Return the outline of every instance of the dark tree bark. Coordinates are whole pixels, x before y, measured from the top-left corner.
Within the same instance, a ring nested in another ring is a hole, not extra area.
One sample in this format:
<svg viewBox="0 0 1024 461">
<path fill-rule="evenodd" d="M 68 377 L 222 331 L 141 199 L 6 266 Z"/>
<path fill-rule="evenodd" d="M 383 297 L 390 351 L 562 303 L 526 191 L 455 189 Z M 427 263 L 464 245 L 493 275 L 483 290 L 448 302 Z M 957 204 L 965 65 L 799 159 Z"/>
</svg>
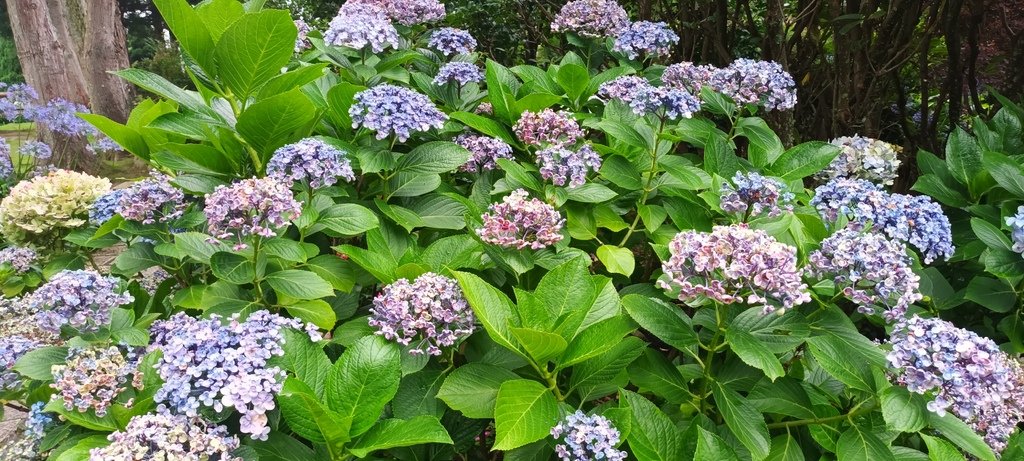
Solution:
<svg viewBox="0 0 1024 461">
<path fill-rule="evenodd" d="M 110 72 L 130 67 L 126 44 L 125 30 L 121 24 L 121 14 L 116 0 L 87 0 L 88 5 L 85 16 L 86 22 L 86 43 L 88 43 L 83 61 L 83 69 L 93 110 L 121 123 L 126 121 L 131 109 L 130 104 L 134 96 L 131 85 Z"/>
</svg>

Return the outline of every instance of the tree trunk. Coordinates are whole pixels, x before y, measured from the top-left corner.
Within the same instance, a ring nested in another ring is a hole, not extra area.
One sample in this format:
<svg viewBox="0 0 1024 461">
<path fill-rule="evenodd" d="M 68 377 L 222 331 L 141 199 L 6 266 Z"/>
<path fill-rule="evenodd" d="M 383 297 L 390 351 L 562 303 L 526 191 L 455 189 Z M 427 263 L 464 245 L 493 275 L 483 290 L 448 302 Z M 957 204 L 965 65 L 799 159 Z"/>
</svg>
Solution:
<svg viewBox="0 0 1024 461">
<path fill-rule="evenodd" d="M 124 124 L 131 110 L 130 104 L 134 96 L 130 84 L 109 72 L 126 69 L 130 66 L 126 44 L 125 30 L 121 21 L 121 15 L 117 0 L 89 0 L 86 12 L 86 43 L 88 43 L 83 61 L 83 69 L 93 111 Z"/>
</svg>

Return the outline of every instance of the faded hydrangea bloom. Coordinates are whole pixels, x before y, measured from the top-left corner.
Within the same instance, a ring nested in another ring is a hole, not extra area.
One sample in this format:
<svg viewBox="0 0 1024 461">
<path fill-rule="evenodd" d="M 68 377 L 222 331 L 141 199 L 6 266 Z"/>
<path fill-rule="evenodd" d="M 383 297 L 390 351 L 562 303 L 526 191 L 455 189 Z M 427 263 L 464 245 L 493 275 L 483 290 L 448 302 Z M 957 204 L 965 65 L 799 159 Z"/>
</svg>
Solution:
<svg viewBox="0 0 1024 461">
<path fill-rule="evenodd" d="M 670 54 L 672 46 L 679 42 L 679 36 L 663 22 L 638 21 L 631 24 L 619 33 L 615 40 L 613 50 L 625 54 L 631 59 L 636 59 L 640 54 L 644 54 L 648 57 L 664 56 Z"/>
<path fill-rule="evenodd" d="M 56 390 L 56 398 L 62 401 L 67 411 L 86 412 L 92 409 L 98 417 L 104 417 L 109 409 L 116 401 L 119 395 L 129 388 L 142 389 L 142 374 L 138 367 L 141 356 L 135 351 L 123 351 L 117 347 L 92 346 L 85 348 L 74 347 L 69 349 L 66 362 L 52 367 L 54 381 L 50 386 Z M 130 400 L 125 406 L 132 407 Z"/>
<path fill-rule="evenodd" d="M 0 89 L 6 92 L 5 96 L 0 99 L 0 117 L 9 122 L 13 122 L 19 119 L 31 120 L 38 104 L 39 96 L 35 89 L 27 84 L 12 84 L 0 83 Z"/>
<path fill-rule="evenodd" d="M 287 226 L 289 221 L 301 213 L 301 205 L 296 201 L 288 183 L 275 177 L 253 178 L 238 181 L 229 186 L 220 185 L 210 194 L 206 195 L 205 208 L 209 231 L 215 239 L 235 241 L 234 248 L 240 250 L 248 247 L 245 241 L 249 236 L 274 237 L 278 229 Z"/>
<path fill-rule="evenodd" d="M 134 301 L 130 294 L 120 292 L 120 280 L 113 277 L 105 277 L 94 271 L 84 270 L 70 271 L 66 270 L 57 274 L 28 297 L 27 304 L 29 308 L 35 310 L 40 327 L 55 334 L 59 333 L 61 328 L 66 325 L 82 333 L 94 332 L 110 323 L 111 310 Z"/>
<path fill-rule="evenodd" d="M 842 137 L 832 140 L 831 144 L 841 147 L 841 152 L 828 167 L 817 174 L 816 179 L 825 181 L 838 178 L 862 179 L 884 185 L 891 185 L 896 177 L 901 162 L 897 157 L 903 148 L 879 140 L 856 135 L 852 137 Z"/>
<path fill-rule="evenodd" d="M 627 452 L 614 448 L 620 441 L 620 433 L 607 418 L 599 415 L 588 416 L 578 409 L 576 412 L 568 415 L 550 430 L 550 434 L 558 443 L 555 448 L 558 458 L 563 461 L 590 461 L 594 460 L 623 461 L 627 456 Z"/>
<path fill-rule="evenodd" d="M 308 138 L 280 148 L 274 153 L 267 166 L 267 175 L 301 183 L 307 183 L 314 189 L 331 186 L 337 183 L 339 177 L 347 181 L 353 181 L 355 177 L 351 164 L 347 157 L 347 153 L 318 139 Z"/>
<path fill-rule="evenodd" d="M 16 247 L 12 246 L 0 250 L 0 264 L 9 264 L 12 269 L 17 273 L 21 274 L 29 271 L 32 267 L 38 261 L 39 255 L 34 249 L 26 247 Z"/>
<path fill-rule="evenodd" d="M 724 182 L 720 191 L 721 197 L 721 209 L 727 213 L 736 214 L 743 217 L 744 223 L 749 218 L 755 218 L 764 214 L 772 218 L 780 215 L 785 211 L 792 211 L 794 196 L 783 183 L 775 179 L 766 177 L 754 172 L 747 173 L 737 172 L 733 178 L 732 183 Z"/>
<path fill-rule="evenodd" d="M 99 197 L 89 208 L 89 223 L 99 226 L 111 219 L 115 215 L 120 214 L 120 207 L 121 197 L 124 192 L 124 189 L 118 189 L 109 192 Z"/>
<path fill-rule="evenodd" d="M 20 298 L 0 298 L 0 338 L 7 338 L 20 337 L 46 345 L 56 345 L 61 343 L 60 338 L 52 332 L 44 330 L 35 319 L 36 310 L 29 306 L 26 299 Z"/>
<path fill-rule="evenodd" d="M 477 42 L 469 32 L 459 29 L 448 27 L 444 27 L 433 31 L 428 41 L 428 46 L 441 52 L 444 56 L 448 56 L 472 53 L 476 48 Z"/>
<path fill-rule="evenodd" d="M 585 134 L 569 112 L 563 111 L 555 111 L 551 109 L 545 109 L 540 112 L 525 111 L 513 127 L 516 136 L 526 144 L 537 146 L 574 144 L 578 139 L 584 138 Z"/>
<path fill-rule="evenodd" d="M 712 78 L 719 69 L 711 65 L 697 65 L 691 62 L 681 62 L 669 66 L 664 70 L 661 80 L 666 87 L 671 87 L 684 89 L 688 91 L 692 94 L 699 95 L 703 87 L 710 85 Z"/>
<path fill-rule="evenodd" d="M 442 129 L 448 116 L 439 110 L 428 97 L 413 90 L 389 84 L 382 84 L 355 94 L 353 103 L 349 110 L 354 128 L 364 127 L 376 133 L 376 139 L 384 139 L 394 134 L 401 143 L 407 141 L 412 133 L 427 131 L 432 128 Z"/>
<path fill-rule="evenodd" d="M 810 255 L 808 273 L 819 277 L 830 276 L 842 293 L 858 305 L 858 311 L 867 314 L 882 314 L 889 322 L 903 318 L 909 306 L 922 298 L 919 289 L 920 277 L 913 272 L 906 248 L 902 243 L 888 240 L 883 234 L 861 232 L 847 228 L 839 231 L 822 242 L 821 248 Z"/>
<path fill-rule="evenodd" d="M 588 172 L 599 170 L 602 163 L 600 157 L 588 143 L 576 150 L 557 145 L 537 151 L 537 162 L 542 178 L 549 180 L 556 186 L 567 186 L 571 188 L 579 187 L 585 183 Z"/>
<path fill-rule="evenodd" d="M 477 107 L 474 112 L 481 115 L 493 115 L 493 105 L 488 102 L 481 102 Z"/>
<path fill-rule="evenodd" d="M 1024 369 L 1019 361 L 1002 351 L 995 342 L 937 318 L 925 319 L 915 316 L 895 326 L 890 339 L 892 350 L 888 355 L 889 364 L 896 369 L 896 381 L 912 392 L 933 397 L 926 407 L 942 416 L 948 410 L 972 427 L 998 453 L 1004 449 L 1009 438 L 1024 419 Z"/>
<path fill-rule="evenodd" d="M 268 365 L 269 359 L 284 355 L 282 345 L 285 340 L 282 330 L 289 328 L 307 331 L 315 342 L 321 339 L 312 325 L 305 326 L 298 320 L 285 318 L 267 311 L 257 311 L 242 322 L 237 314 L 226 320 L 215 314 L 206 319 L 197 319 L 180 312 L 168 320 L 155 323 L 152 328 L 153 341 L 149 350 L 159 350 L 163 353 L 156 370 L 165 383 L 154 395 L 159 410 L 194 417 L 198 415 L 200 407 L 207 407 L 219 412 L 227 408 L 235 408 L 241 415 L 240 430 L 255 439 L 266 440 L 270 430 L 266 413 L 275 408 L 274 397 L 282 388 L 286 373 L 278 367 Z"/>
<path fill-rule="evenodd" d="M 50 159 L 52 155 L 52 150 L 49 145 L 43 142 L 30 140 L 22 143 L 19 149 L 19 154 L 24 157 L 29 157 L 39 161 L 44 161 Z"/>
<path fill-rule="evenodd" d="M 1014 216 L 1005 218 L 1006 225 L 1011 227 L 1012 250 L 1019 253 L 1024 253 L 1024 206 L 1020 206 Z"/>
<path fill-rule="evenodd" d="M 133 417 L 124 430 L 112 433 L 107 438 L 111 442 L 109 446 L 90 449 L 90 461 L 186 460 L 225 461 L 242 461 L 242 458 L 232 456 L 232 452 L 240 446 L 238 438 L 230 434 L 226 426 L 216 426 L 200 418 L 165 414 L 147 414 Z"/>
<path fill-rule="evenodd" d="M 783 69 L 780 64 L 770 61 L 759 61 L 741 58 L 735 61 L 725 68 L 717 70 L 712 77 L 709 83 L 715 90 L 730 97 L 738 104 L 750 104 L 762 106 L 768 111 L 792 109 L 796 103 L 797 99 L 795 82 L 790 74 Z"/>
<path fill-rule="evenodd" d="M 509 248 L 522 249 L 526 248 L 539 249 L 555 244 L 563 239 L 561 231 L 565 221 L 554 207 L 535 198 L 527 200 L 528 194 L 524 189 L 518 189 L 504 198 L 502 202 L 491 204 L 488 212 L 482 216 L 483 226 L 476 231 L 484 242 Z"/>
<path fill-rule="evenodd" d="M 387 47 L 399 48 L 399 38 L 398 33 L 388 17 L 385 9 L 378 5 L 367 3 L 357 3 L 349 2 L 342 6 L 337 16 L 330 22 L 328 30 L 324 34 L 324 42 L 329 45 L 343 46 L 359 50 L 369 47 L 374 53 L 382 53 Z"/>
<path fill-rule="evenodd" d="M 680 232 L 669 244 L 671 258 L 662 264 L 667 280 L 659 280 L 658 285 L 665 290 L 679 290 L 678 298 L 683 301 L 693 301 L 705 297 L 723 304 L 742 303 L 761 306 L 764 314 L 775 312 L 782 313 L 787 309 L 810 301 L 810 295 L 797 264 L 796 248 L 779 242 L 762 230 L 753 230 L 741 224 L 732 226 L 716 226 L 711 233 L 692 231 Z"/>
<path fill-rule="evenodd" d="M 22 376 L 17 372 L 13 370 L 15 364 L 23 355 L 44 345 L 32 339 L 16 335 L 5 335 L 0 338 L 0 392 L 16 391 L 22 387 Z"/>
<path fill-rule="evenodd" d="M 468 162 L 460 167 L 459 171 L 475 173 L 476 172 L 492 170 L 497 168 L 497 159 L 513 159 L 513 152 L 512 147 L 500 139 L 484 136 L 463 134 L 459 136 L 455 139 L 455 143 L 467 149 L 472 155 Z"/>
<path fill-rule="evenodd" d="M 296 19 L 294 22 L 298 33 L 295 46 L 294 53 L 300 53 L 310 48 L 311 44 L 308 37 L 309 32 L 311 32 L 311 28 L 303 19 Z"/>
<path fill-rule="evenodd" d="M 120 194 L 120 202 L 117 210 L 126 220 L 139 222 L 143 224 L 165 223 L 178 218 L 183 214 L 188 205 L 185 201 L 184 193 L 170 183 L 170 177 L 153 170 L 150 177 L 131 185 Z"/>
<path fill-rule="evenodd" d="M 638 91 L 652 86 L 645 78 L 633 75 L 619 77 L 604 83 L 599 88 L 598 95 L 603 98 L 608 99 L 616 99 L 628 104 L 632 101 Z"/>
<path fill-rule="evenodd" d="M 57 170 L 44 176 L 40 176 L 18 183 L 0 203 L 0 225 L 4 238 L 13 243 L 30 243 L 38 238 L 49 238 L 64 230 L 76 228 L 86 224 L 89 207 L 96 199 L 110 190 L 110 183 L 107 179 L 94 177 L 81 173 L 64 170 Z"/>
<path fill-rule="evenodd" d="M 613 0 L 575 0 L 567 3 L 556 16 L 551 26 L 552 31 L 557 33 L 566 32 L 573 32 L 584 37 L 594 38 L 613 37 L 629 26 L 630 22 L 627 12 L 617 3 Z"/>
<path fill-rule="evenodd" d="M 442 348 L 451 347 L 474 331 L 475 318 L 457 282 L 453 279 L 429 272 L 418 277 L 412 283 L 403 278 L 387 286 L 374 299 L 370 314 L 369 325 L 377 330 L 376 334 L 405 346 L 413 346 L 409 351 L 413 355 L 427 354 L 435 356 L 442 354 Z"/>
<path fill-rule="evenodd" d="M 465 62 L 452 62 L 443 65 L 439 70 L 433 81 L 435 85 L 443 85 L 450 82 L 458 83 L 461 87 L 471 83 L 484 81 L 484 75 L 481 69 L 473 63 Z"/>
</svg>

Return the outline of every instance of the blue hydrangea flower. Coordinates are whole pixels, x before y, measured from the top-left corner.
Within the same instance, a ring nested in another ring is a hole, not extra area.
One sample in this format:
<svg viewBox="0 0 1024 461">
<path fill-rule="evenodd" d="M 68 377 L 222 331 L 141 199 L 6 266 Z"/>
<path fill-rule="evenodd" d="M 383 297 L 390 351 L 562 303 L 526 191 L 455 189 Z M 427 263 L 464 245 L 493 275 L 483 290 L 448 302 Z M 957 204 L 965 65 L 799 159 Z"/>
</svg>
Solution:
<svg viewBox="0 0 1024 461">
<path fill-rule="evenodd" d="M 624 451 L 614 448 L 620 441 L 620 433 L 607 418 L 599 415 L 588 416 L 578 409 L 576 412 L 568 415 L 551 429 L 550 433 L 558 443 L 555 448 L 556 454 L 561 461 L 582 461 L 593 460 L 624 461 L 628 454 Z"/>
<path fill-rule="evenodd" d="M 668 55 L 673 45 L 679 42 L 680 38 L 665 22 L 638 21 L 631 24 L 618 34 L 612 50 L 626 54 L 631 59 L 635 59 L 642 53 L 650 57 Z"/>
<path fill-rule="evenodd" d="M 552 31 L 557 33 L 564 32 L 573 32 L 583 37 L 594 38 L 611 37 L 615 36 L 628 26 L 630 22 L 627 12 L 615 0 L 573 0 L 564 5 L 555 18 L 551 25 Z"/>
<path fill-rule="evenodd" d="M 38 260 L 39 256 L 37 252 L 32 248 L 11 246 L 0 250 L 0 264 L 9 264 L 16 273 L 24 273 L 29 271 Z"/>
<path fill-rule="evenodd" d="M 121 292 L 119 279 L 112 277 L 105 277 L 94 271 L 82 270 L 71 271 L 66 270 L 57 274 L 28 297 L 27 304 L 29 308 L 37 311 L 36 318 L 43 330 L 58 334 L 61 328 L 66 325 L 82 333 L 94 332 L 110 323 L 111 310 L 135 300 L 130 294 Z"/>
<path fill-rule="evenodd" d="M 94 225 L 99 226 L 106 222 L 114 216 L 120 213 L 120 208 L 121 198 L 124 192 L 124 189 L 117 189 L 109 192 L 101 196 L 90 206 L 89 213 L 89 221 Z"/>
<path fill-rule="evenodd" d="M 40 440 L 45 436 L 48 429 L 56 423 L 53 414 L 43 411 L 45 404 L 44 402 L 36 402 L 30 408 L 26 420 L 24 433 L 25 437 L 34 440 Z"/>
<path fill-rule="evenodd" d="M 1011 227 L 1012 250 L 1020 253 L 1024 253 L 1024 206 L 1020 206 L 1015 216 L 1005 218 L 1006 225 Z"/>
<path fill-rule="evenodd" d="M 339 177 L 347 181 L 353 181 L 355 176 L 346 152 L 315 138 L 308 138 L 295 143 L 279 148 L 272 157 L 267 166 L 267 174 L 288 180 L 303 183 L 308 183 L 313 189 L 335 185 Z"/>
<path fill-rule="evenodd" d="M 99 155 L 120 152 L 124 150 L 117 142 L 106 136 L 101 134 L 96 134 L 87 146 L 87 150 L 94 155 Z"/>
<path fill-rule="evenodd" d="M 727 182 L 723 183 L 720 193 L 722 210 L 728 213 L 738 214 L 750 218 L 755 218 L 764 213 L 769 217 L 774 217 L 793 209 L 792 203 L 794 196 L 780 181 L 763 176 L 755 172 L 747 173 L 737 172 L 731 183 Z"/>
<path fill-rule="evenodd" d="M 294 23 L 298 32 L 294 50 L 295 53 L 301 53 L 312 46 L 307 35 L 311 32 L 311 28 L 303 19 L 295 19 Z"/>
<path fill-rule="evenodd" d="M 713 77 L 720 69 L 711 65 L 697 65 L 691 62 L 681 62 L 669 66 L 665 69 L 661 78 L 662 82 L 665 86 L 684 89 L 696 95 L 700 94 L 703 87 L 709 85 Z"/>
<path fill-rule="evenodd" d="M 477 42 L 473 36 L 468 32 L 463 30 L 449 27 L 444 27 L 433 31 L 428 41 L 428 46 L 439 51 L 445 56 L 449 56 L 461 54 L 468 54 L 473 52 L 477 46 Z"/>
<path fill-rule="evenodd" d="M 116 347 L 91 346 L 82 348 L 74 347 L 69 349 L 65 362 L 52 367 L 54 381 L 50 386 L 56 390 L 55 398 L 62 401 L 66 410 L 84 412 L 92 410 L 99 417 L 105 416 L 108 410 L 115 402 L 119 395 L 130 388 L 142 389 L 142 374 L 138 367 L 141 357 L 137 351 L 123 349 Z M 133 402 L 129 402 L 124 406 L 131 407 Z"/>
<path fill-rule="evenodd" d="M 301 215 L 301 204 L 295 199 L 288 180 L 272 176 L 264 178 L 253 178 L 237 181 L 229 186 L 221 185 L 205 197 L 205 213 L 209 230 L 215 240 L 233 240 L 235 251 L 247 248 L 246 239 L 251 236 L 274 237 L 277 230 L 288 225 L 289 220 Z"/>
<path fill-rule="evenodd" d="M 144 224 L 152 224 L 158 222 L 165 223 L 178 218 L 183 214 L 188 205 L 185 201 L 184 193 L 170 183 L 170 177 L 153 170 L 150 177 L 135 183 L 122 191 L 118 211 L 126 220 L 140 222 Z"/>
<path fill-rule="evenodd" d="M 369 325 L 376 329 L 376 334 L 405 346 L 414 346 L 408 351 L 415 355 L 427 354 L 435 356 L 442 354 L 442 348 L 453 346 L 461 339 L 470 335 L 474 330 L 475 318 L 457 282 L 453 279 L 428 272 L 418 277 L 411 283 L 404 278 L 386 286 L 374 299 L 370 314 Z"/>
<path fill-rule="evenodd" d="M 19 155 L 26 157 L 30 157 L 40 161 L 48 160 L 52 155 L 52 150 L 49 145 L 43 142 L 30 140 L 22 143 L 19 149 Z"/>
<path fill-rule="evenodd" d="M 77 115 L 80 113 L 90 113 L 89 109 L 83 105 L 60 98 L 51 100 L 42 106 L 36 106 L 31 112 L 31 118 L 38 123 L 44 125 L 51 130 L 57 133 L 72 137 L 92 135 L 97 131 L 88 123 Z"/>
<path fill-rule="evenodd" d="M 627 104 L 631 103 L 638 91 L 648 88 L 652 86 L 644 77 L 630 75 L 620 77 L 604 83 L 599 88 L 598 95 L 606 99 L 617 99 Z"/>
<path fill-rule="evenodd" d="M 591 171 L 598 171 L 602 163 L 600 157 L 588 143 L 577 150 L 572 150 L 562 145 L 557 145 L 537 151 L 537 163 L 542 177 L 551 181 L 554 185 L 561 186 L 567 185 L 571 188 L 579 187 L 585 183 L 587 174 Z"/>
<path fill-rule="evenodd" d="M 701 105 L 699 100 L 688 92 L 681 89 L 649 86 L 639 88 L 634 94 L 629 104 L 633 112 L 638 115 L 656 114 L 672 120 L 680 118 L 690 118 L 700 110 Z"/>
<path fill-rule="evenodd" d="M 759 61 L 747 59 L 738 59 L 726 67 L 716 71 L 709 82 L 716 91 L 729 96 L 737 103 L 759 105 L 770 111 L 791 109 L 795 106 L 797 99 L 795 82 L 790 74 L 783 69 L 780 64 L 770 61 Z"/>
<path fill-rule="evenodd" d="M 441 129 L 449 117 L 439 110 L 428 97 L 413 90 L 389 84 L 382 84 L 355 94 L 354 101 L 349 111 L 354 128 L 364 127 L 376 133 L 376 139 L 384 139 L 394 134 L 401 143 L 407 141 L 412 133 L 426 131 L 432 128 Z"/>
<path fill-rule="evenodd" d="M 13 367 L 18 360 L 27 353 L 44 345 L 37 341 L 20 336 L 13 335 L 11 336 L 0 337 L 0 391 L 12 391 L 20 389 L 22 385 L 22 377 L 19 373 L 14 371 Z"/>
<path fill-rule="evenodd" d="M 462 86 L 475 82 L 480 82 L 484 80 L 484 75 L 481 69 L 473 63 L 463 62 L 452 62 L 446 64 L 441 67 L 433 81 L 435 85 L 443 85 L 449 82 L 455 82 Z"/>
<path fill-rule="evenodd" d="M 380 53 L 389 47 L 398 48 L 399 44 L 399 35 L 387 15 L 387 11 L 378 5 L 366 3 L 359 3 L 347 2 L 340 10 L 338 14 L 331 22 L 328 29 L 324 34 L 324 40 L 328 45 L 343 46 L 359 50 L 369 47 L 375 53 Z"/>
</svg>

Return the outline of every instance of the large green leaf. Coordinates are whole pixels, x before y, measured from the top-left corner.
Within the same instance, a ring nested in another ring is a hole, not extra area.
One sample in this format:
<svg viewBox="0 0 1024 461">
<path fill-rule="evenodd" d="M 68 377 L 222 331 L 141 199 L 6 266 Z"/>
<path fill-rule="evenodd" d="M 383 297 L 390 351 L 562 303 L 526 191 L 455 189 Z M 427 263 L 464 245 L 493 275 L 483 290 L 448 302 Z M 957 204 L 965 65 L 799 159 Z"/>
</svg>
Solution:
<svg viewBox="0 0 1024 461">
<path fill-rule="evenodd" d="M 495 419 L 496 437 L 493 450 L 511 450 L 547 437 L 551 428 L 558 422 L 558 405 L 554 396 L 546 387 L 535 381 L 519 379 L 502 382 L 497 394 L 495 406 Z"/>
<path fill-rule="evenodd" d="M 876 435 L 855 424 L 845 431 L 839 438 L 837 442 L 837 456 L 839 461 L 896 461 L 894 454 L 887 444 Z"/>
<path fill-rule="evenodd" d="M 632 455 L 636 457 L 638 461 L 676 461 L 684 459 L 684 454 L 682 434 L 669 417 L 644 397 L 640 395 L 627 390 L 621 390 L 619 396 L 619 406 L 629 411 L 631 429 L 626 437 Z"/>
<path fill-rule="evenodd" d="M 240 285 L 253 282 L 256 275 L 256 267 L 254 263 L 247 258 L 237 254 L 226 252 L 219 252 L 212 255 L 210 260 L 212 272 L 220 279 L 235 284 Z"/>
<path fill-rule="evenodd" d="M 281 331 L 284 339 L 282 346 L 284 353 L 278 360 L 282 368 L 293 373 L 297 379 L 309 386 L 317 397 L 321 397 L 323 393 L 324 383 L 331 368 L 331 363 L 321 345 L 314 343 L 306 333 L 288 328 Z"/>
<path fill-rule="evenodd" d="M 469 151 L 455 143 L 451 142 L 435 141 L 420 145 L 407 154 L 401 157 L 396 170 L 408 174 L 420 174 L 443 173 L 453 171 L 467 162 L 470 157 Z"/>
<path fill-rule="evenodd" d="M 271 152 L 284 145 L 297 141 L 305 136 L 304 132 L 316 116 L 317 110 L 306 96 L 298 90 L 293 90 L 260 101 L 250 106 L 239 116 L 236 128 L 243 138 L 264 157 L 268 157 Z"/>
<path fill-rule="evenodd" d="M 349 452 L 359 458 L 363 458 L 374 451 L 392 448 L 434 443 L 451 444 L 453 443 L 446 430 L 437 419 L 431 416 L 418 416 L 409 420 L 389 419 L 380 421 L 365 434 L 353 442 L 348 448 Z"/>
<path fill-rule="evenodd" d="M 1014 195 L 1019 199 L 1024 199 L 1024 168 L 1019 161 L 1016 161 L 1005 155 L 995 152 L 989 151 L 984 153 L 983 162 L 984 169 L 989 172 L 999 185 Z"/>
<path fill-rule="evenodd" d="M 310 441 L 318 443 L 326 443 L 337 448 L 351 439 L 349 434 L 352 421 L 352 414 L 343 415 L 326 407 L 308 385 L 295 378 L 287 378 L 284 383 L 277 399 L 281 406 L 283 415 L 289 426 L 296 434 Z"/>
<path fill-rule="evenodd" d="M 819 336 L 808 339 L 808 348 L 815 359 L 822 368 L 841 382 L 853 388 L 874 393 L 875 385 L 869 364 L 845 347 L 844 343 L 832 336 Z"/>
<path fill-rule="evenodd" d="M 740 461 L 734 450 L 719 436 L 700 427 L 696 427 L 697 435 L 697 443 L 693 461 Z"/>
<path fill-rule="evenodd" d="M 523 355 L 518 346 L 518 342 L 510 330 L 519 324 L 512 301 L 506 295 L 476 275 L 464 272 L 454 272 L 454 276 L 458 281 L 477 319 L 481 322 L 489 337 L 497 343 L 519 355 Z"/>
<path fill-rule="evenodd" d="M 68 347 L 49 346 L 31 350 L 19 358 L 14 365 L 13 370 L 30 379 L 44 381 L 49 381 L 53 380 L 53 375 L 51 370 L 53 365 L 63 364 L 67 360 Z"/>
<path fill-rule="evenodd" d="M 995 461 L 997 457 L 989 446 L 985 443 L 984 439 L 969 426 L 952 414 L 948 413 L 942 416 L 936 414 L 928 411 L 927 416 L 929 425 L 938 431 L 947 439 L 979 459 L 987 461 Z"/>
<path fill-rule="evenodd" d="M 603 245 L 597 249 L 596 254 L 609 273 L 626 275 L 628 277 L 633 273 L 635 266 L 634 255 L 629 249 L 610 245 Z"/>
<path fill-rule="evenodd" d="M 784 152 L 770 167 L 769 171 L 785 180 L 790 181 L 804 178 L 817 172 L 829 165 L 840 152 L 840 148 L 828 143 L 817 141 L 813 141 L 800 144 Z"/>
<path fill-rule="evenodd" d="M 779 360 L 761 341 L 749 333 L 745 331 L 737 329 L 728 329 L 726 332 L 726 338 L 733 351 L 739 356 L 741 360 L 749 365 L 762 370 L 769 379 L 774 380 L 784 375 L 785 373 Z"/>
<path fill-rule="evenodd" d="M 281 73 L 281 69 L 287 65 L 294 52 L 294 46 L 297 36 L 297 29 L 289 13 L 283 10 L 268 10 L 245 15 L 233 23 L 223 34 L 216 46 L 216 55 L 220 77 L 237 98 L 244 101 L 259 87 Z"/>
<path fill-rule="evenodd" d="M 489 419 L 494 418 L 494 406 L 498 391 L 502 383 L 511 380 L 517 379 L 518 375 L 506 369 L 483 363 L 468 363 L 455 369 L 445 380 L 437 394 L 437 398 L 441 399 L 452 409 L 460 412 L 468 418 Z"/>
<path fill-rule="evenodd" d="M 771 449 L 766 461 L 804 461 L 805 459 L 802 449 L 796 440 L 789 434 L 776 436 L 772 440 Z"/>
<path fill-rule="evenodd" d="M 317 299 L 313 300 L 305 300 L 285 305 L 285 309 L 294 317 L 306 322 L 311 323 L 324 330 L 329 330 L 333 328 L 337 321 L 336 313 L 330 304 L 323 300 Z"/>
<path fill-rule="evenodd" d="M 946 148 L 946 163 L 951 175 L 961 183 L 971 186 L 978 174 L 983 171 L 982 153 L 975 139 L 958 126 L 948 137 Z"/>
<path fill-rule="evenodd" d="M 518 142 L 514 135 L 503 125 L 493 120 L 483 116 L 467 112 L 456 112 L 449 114 L 451 119 L 459 121 L 471 128 L 479 132 L 502 140 L 511 145 L 516 145 Z"/>
<path fill-rule="evenodd" d="M 206 25 L 214 41 L 218 41 L 223 34 L 231 25 L 245 14 L 245 10 L 241 3 L 236 0 L 209 0 L 197 6 L 196 10 L 199 14 L 201 19 Z"/>
<path fill-rule="evenodd" d="M 1003 250 L 1008 251 L 1012 250 L 1012 243 L 1003 231 L 998 227 L 981 218 L 972 218 L 970 222 L 972 229 L 979 239 L 989 247 L 998 250 Z"/>
<path fill-rule="evenodd" d="M 185 0 L 152 0 L 163 20 L 174 35 L 182 49 L 209 74 L 213 74 L 216 69 L 214 54 L 215 50 L 215 45 L 212 35 L 198 12 Z"/>
<path fill-rule="evenodd" d="M 369 230 L 379 226 L 379 221 L 376 215 L 368 209 L 362 206 L 354 204 L 336 204 L 321 212 L 319 220 L 317 222 L 327 229 L 336 234 L 344 236 L 352 236 L 359 235 Z"/>
<path fill-rule="evenodd" d="M 529 328 L 512 328 L 511 331 L 513 335 L 519 342 L 530 356 L 536 364 L 544 364 L 564 352 L 568 345 L 565 339 L 561 336 L 556 334 Z"/>
<path fill-rule="evenodd" d="M 780 139 L 768 126 L 764 120 L 758 117 L 747 117 L 739 119 L 735 127 L 737 135 L 743 136 L 749 140 L 748 158 L 755 167 L 762 168 L 775 162 L 784 153 L 784 148 Z"/>
<path fill-rule="evenodd" d="M 756 461 L 764 460 L 770 452 L 770 440 L 767 425 L 762 414 L 744 398 L 736 392 L 718 383 L 714 383 L 712 390 L 715 401 L 728 427 L 740 442 L 750 451 L 752 458 Z"/>
<path fill-rule="evenodd" d="M 618 342 L 607 351 L 595 357 L 585 361 L 573 367 L 573 372 L 569 382 L 571 391 L 577 392 L 584 401 L 599 396 L 603 393 L 614 391 L 614 388 L 608 389 L 609 385 L 617 375 L 621 374 L 628 366 L 642 354 L 646 345 L 637 337 L 628 337 Z"/>
<path fill-rule="evenodd" d="M 924 434 L 919 435 L 924 441 L 928 449 L 929 461 L 965 461 L 966 459 L 963 454 L 959 452 L 954 445 L 949 442 L 939 438 Z"/>
<path fill-rule="evenodd" d="M 924 428 L 927 422 L 926 417 L 927 410 L 923 398 L 918 394 L 909 392 L 905 387 L 893 386 L 884 390 L 880 396 L 883 417 L 889 426 L 899 431 L 911 433 L 916 432 Z"/>
<path fill-rule="evenodd" d="M 400 370 L 400 352 L 397 346 L 375 335 L 362 338 L 345 351 L 328 374 L 325 385 L 325 400 L 330 408 L 352 421 L 350 436 L 358 436 L 367 431 L 379 418 L 385 406 L 397 393 L 401 377 Z"/>
<path fill-rule="evenodd" d="M 164 78 L 156 74 L 140 69 L 131 68 L 117 71 L 116 75 L 144 89 L 177 103 L 182 107 L 202 115 L 209 121 L 223 122 L 223 119 L 214 110 L 207 106 L 200 96 L 196 93 L 183 90 Z"/>
<path fill-rule="evenodd" d="M 630 294 L 622 298 L 622 304 L 629 315 L 643 328 L 647 330 L 666 343 L 680 350 L 685 350 L 697 344 L 698 340 L 697 336 L 682 310 L 674 306 L 637 294 Z"/>
<path fill-rule="evenodd" d="M 319 276 L 312 272 L 301 270 L 285 270 L 269 274 L 266 280 L 278 293 L 298 299 L 303 300 L 316 299 L 331 296 L 334 294 L 333 288 L 329 283 Z"/>
</svg>

